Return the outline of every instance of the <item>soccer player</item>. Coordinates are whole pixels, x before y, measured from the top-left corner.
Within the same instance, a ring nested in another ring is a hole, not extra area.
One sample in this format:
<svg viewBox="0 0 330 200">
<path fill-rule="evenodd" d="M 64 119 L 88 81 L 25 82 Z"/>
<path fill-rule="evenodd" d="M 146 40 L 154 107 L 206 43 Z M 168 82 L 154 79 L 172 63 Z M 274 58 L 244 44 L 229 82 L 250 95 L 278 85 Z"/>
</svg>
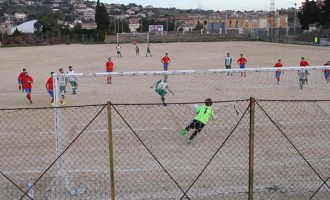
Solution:
<svg viewBox="0 0 330 200">
<path fill-rule="evenodd" d="M 197 115 L 191 123 L 183 130 L 179 133 L 181 137 L 187 134 L 190 129 L 195 129 L 195 130 L 189 138 L 186 143 L 189 144 L 190 144 L 193 139 L 204 127 L 208 122 L 209 118 L 213 119 L 212 120 L 216 117 L 212 109 L 212 100 L 211 98 L 207 98 L 205 101 L 205 104 L 197 107 L 196 110 Z"/>
<path fill-rule="evenodd" d="M 31 96 L 32 86 L 33 80 L 31 76 L 29 76 L 28 72 L 25 72 L 25 75 L 23 79 L 22 78 L 23 82 L 23 87 L 25 91 L 28 94 L 26 95 L 27 99 L 31 102 L 29 103 L 32 104 L 32 100 Z"/>
<path fill-rule="evenodd" d="M 309 66 L 309 63 L 304 59 L 306 58 L 302 57 L 301 58 L 300 66 L 305 66 L 303 67 L 308 66 Z M 305 71 L 306 75 L 305 78 L 306 76 L 305 80 L 307 85 L 308 85 L 308 71 L 307 70 Z"/>
<path fill-rule="evenodd" d="M 54 81 L 53 76 L 54 72 L 51 72 L 50 75 L 51 75 L 49 79 L 47 81 L 45 85 L 48 92 L 51 98 L 51 106 L 54 106 L 54 84 L 53 86 Z"/>
<path fill-rule="evenodd" d="M 59 78 L 58 82 L 61 96 L 60 102 L 61 100 L 62 105 L 65 105 L 67 103 L 65 99 L 65 95 L 66 91 L 67 80 L 65 76 L 65 74 L 63 68 L 60 68 L 59 70 L 60 74 L 59 72 Z"/>
<path fill-rule="evenodd" d="M 19 90 L 20 92 L 24 92 L 23 83 L 23 79 L 25 76 L 26 69 L 24 68 L 22 72 L 19 74 L 18 78 Z"/>
<path fill-rule="evenodd" d="M 165 55 L 161 60 L 162 65 L 163 63 L 163 67 L 164 71 L 167 71 L 168 70 L 168 66 L 171 61 L 172 60 L 168 57 L 168 53 L 165 53 Z"/>
<path fill-rule="evenodd" d="M 244 56 L 243 58 L 243 54 L 240 54 L 240 57 L 237 61 L 238 65 L 239 63 L 240 69 L 244 69 L 247 63 L 247 60 Z M 241 72 L 241 76 L 243 76 L 243 73 L 245 78 L 246 76 L 246 72 L 242 73 L 244 72 Z"/>
<path fill-rule="evenodd" d="M 112 63 L 110 56 L 108 59 L 108 62 L 106 62 L 106 72 L 113 72 L 113 61 Z M 110 74 L 107 76 L 107 84 L 112 84 L 112 79 L 111 81 L 112 78 Z"/>
<path fill-rule="evenodd" d="M 150 48 L 150 44 L 148 44 L 147 47 L 146 58 L 148 54 L 152 57 Z"/>
<path fill-rule="evenodd" d="M 276 80 L 277 78 L 277 84 L 279 84 L 281 75 L 281 70 L 277 69 L 279 70 L 276 70 L 275 74 Z M 278 62 L 273 66 L 277 68 L 283 67 L 283 64 L 281 63 L 281 59 L 278 59 Z"/>
<path fill-rule="evenodd" d="M 323 70 L 326 81 L 326 84 L 329 85 L 330 70 L 330 68 L 326 68 L 328 69 L 324 69 L 324 72 Z M 323 65 L 325 66 L 330 66 L 330 61 L 328 61 L 328 62 Z"/>
<path fill-rule="evenodd" d="M 168 77 L 168 75 L 164 75 L 164 78 L 158 81 L 150 87 L 153 88 L 155 86 L 156 86 L 155 89 L 156 93 L 158 93 L 161 97 L 162 102 L 164 105 L 164 106 L 168 105 L 165 103 L 165 95 L 166 95 L 168 91 L 173 95 L 175 94 L 169 89 L 167 81 Z"/>
<path fill-rule="evenodd" d="M 119 42 L 116 47 L 117 56 L 120 57 L 122 57 L 121 52 L 121 45 L 120 47 Z"/>
<path fill-rule="evenodd" d="M 232 62 L 232 58 L 230 57 L 230 53 L 227 53 L 227 57 L 225 59 L 225 65 L 226 69 L 231 69 Z M 229 73 L 231 75 L 233 74 L 228 72 L 227 75 L 228 77 Z"/>
<path fill-rule="evenodd" d="M 135 49 L 136 53 L 136 55 L 139 55 L 139 47 L 136 45 Z"/>
<path fill-rule="evenodd" d="M 73 75 L 68 77 L 68 81 L 70 84 L 72 88 L 72 94 L 75 95 L 76 95 L 76 91 L 78 86 L 78 80 L 77 78 L 73 76 L 74 72 L 72 66 L 69 66 L 69 71 L 66 73 L 69 75 Z"/>
</svg>

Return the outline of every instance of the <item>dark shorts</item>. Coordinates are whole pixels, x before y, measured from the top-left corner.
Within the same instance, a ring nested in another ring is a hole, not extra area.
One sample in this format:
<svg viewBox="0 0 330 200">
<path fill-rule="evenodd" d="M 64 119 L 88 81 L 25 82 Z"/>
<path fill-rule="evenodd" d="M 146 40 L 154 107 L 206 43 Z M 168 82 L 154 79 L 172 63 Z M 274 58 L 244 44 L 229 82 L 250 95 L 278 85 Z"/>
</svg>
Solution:
<svg viewBox="0 0 330 200">
<path fill-rule="evenodd" d="M 276 75 L 275 73 L 276 78 L 279 78 L 281 75 L 281 71 L 276 71 Z"/>
<path fill-rule="evenodd" d="M 53 99 L 54 95 L 54 91 L 52 90 L 51 90 L 47 92 L 49 93 L 49 94 Z"/>
<path fill-rule="evenodd" d="M 245 64 L 240 64 L 240 68 L 243 69 L 245 68 Z"/>
<path fill-rule="evenodd" d="M 204 124 L 199 121 L 194 119 L 189 126 L 191 128 L 189 129 L 194 129 L 198 130 L 199 133 L 201 130 L 202 130 L 205 125 L 206 124 Z"/>
<path fill-rule="evenodd" d="M 231 69 L 231 65 L 226 65 L 226 67 L 225 65 L 226 69 Z"/>
<path fill-rule="evenodd" d="M 24 88 L 25 92 L 27 93 L 31 93 L 32 89 L 33 88 Z"/>
</svg>

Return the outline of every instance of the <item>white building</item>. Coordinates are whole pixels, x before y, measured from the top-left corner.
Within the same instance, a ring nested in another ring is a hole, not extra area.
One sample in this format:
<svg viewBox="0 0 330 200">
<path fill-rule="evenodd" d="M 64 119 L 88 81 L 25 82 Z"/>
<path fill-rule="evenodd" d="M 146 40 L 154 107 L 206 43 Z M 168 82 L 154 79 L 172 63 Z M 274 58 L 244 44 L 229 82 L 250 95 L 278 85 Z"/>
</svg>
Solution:
<svg viewBox="0 0 330 200">
<path fill-rule="evenodd" d="M 22 13 L 15 13 L 14 16 L 14 18 L 19 19 L 23 19 L 23 20 L 28 16 L 26 14 Z"/>
</svg>

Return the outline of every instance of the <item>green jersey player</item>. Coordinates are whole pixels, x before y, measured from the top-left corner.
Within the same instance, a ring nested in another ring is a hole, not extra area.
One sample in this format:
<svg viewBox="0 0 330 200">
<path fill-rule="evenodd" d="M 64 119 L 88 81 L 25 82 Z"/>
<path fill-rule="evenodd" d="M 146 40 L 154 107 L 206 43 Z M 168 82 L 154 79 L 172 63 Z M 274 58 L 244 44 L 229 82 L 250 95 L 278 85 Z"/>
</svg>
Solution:
<svg viewBox="0 0 330 200">
<path fill-rule="evenodd" d="M 175 94 L 169 89 L 167 81 L 168 77 L 168 75 L 164 75 L 164 78 L 158 81 L 150 87 L 153 88 L 155 85 L 155 89 L 156 93 L 158 93 L 161 97 L 162 103 L 166 106 L 165 100 L 165 96 L 168 92 L 168 91 L 173 95 Z"/>
</svg>

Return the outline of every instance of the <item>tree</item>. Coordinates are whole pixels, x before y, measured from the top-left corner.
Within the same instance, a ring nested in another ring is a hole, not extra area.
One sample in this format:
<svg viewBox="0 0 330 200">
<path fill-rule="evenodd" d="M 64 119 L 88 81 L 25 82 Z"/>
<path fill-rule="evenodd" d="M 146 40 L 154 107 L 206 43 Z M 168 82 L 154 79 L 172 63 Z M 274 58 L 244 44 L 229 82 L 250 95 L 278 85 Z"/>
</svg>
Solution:
<svg viewBox="0 0 330 200">
<path fill-rule="evenodd" d="M 101 5 L 99 1 L 99 0 L 97 2 L 97 3 L 95 15 L 95 21 L 97 25 L 97 28 L 99 31 L 106 32 L 108 31 L 110 23 L 110 19 L 106 9 L 103 3 Z"/>
<path fill-rule="evenodd" d="M 330 28 L 330 0 L 324 0 L 324 4 L 321 9 L 320 20 L 320 24 L 323 25 L 324 28 Z"/>
<path fill-rule="evenodd" d="M 203 25 L 199 24 L 197 24 L 194 28 L 195 32 L 196 30 L 200 30 L 204 28 Z"/>
<path fill-rule="evenodd" d="M 319 22 L 319 17 L 320 9 L 316 2 L 313 0 L 312 1 L 306 0 L 305 4 L 302 8 L 301 11 L 298 12 L 298 18 L 303 30 L 304 30 L 308 29 L 310 24 L 314 24 Z"/>
</svg>

